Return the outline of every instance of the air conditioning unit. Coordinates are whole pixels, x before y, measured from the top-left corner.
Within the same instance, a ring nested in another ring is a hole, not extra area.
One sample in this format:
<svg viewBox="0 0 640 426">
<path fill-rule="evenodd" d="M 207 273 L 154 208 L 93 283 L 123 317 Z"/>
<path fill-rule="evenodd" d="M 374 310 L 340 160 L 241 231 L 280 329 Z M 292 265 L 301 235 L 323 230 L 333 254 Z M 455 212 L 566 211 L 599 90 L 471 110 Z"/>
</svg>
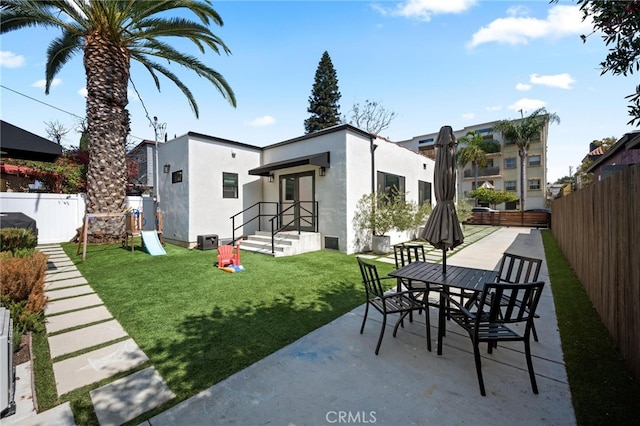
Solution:
<svg viewBox="0 0 640 426">
<path fill-rule="evenodd" d="M 15 398 L 15 370 L 13 364 L 13 322 L 10 316 L 9 310 L 5 308 L 0 308 L 0 417 L 5 417 L 14 414 L 16 409 L 14 398 Z"/>
</svg>

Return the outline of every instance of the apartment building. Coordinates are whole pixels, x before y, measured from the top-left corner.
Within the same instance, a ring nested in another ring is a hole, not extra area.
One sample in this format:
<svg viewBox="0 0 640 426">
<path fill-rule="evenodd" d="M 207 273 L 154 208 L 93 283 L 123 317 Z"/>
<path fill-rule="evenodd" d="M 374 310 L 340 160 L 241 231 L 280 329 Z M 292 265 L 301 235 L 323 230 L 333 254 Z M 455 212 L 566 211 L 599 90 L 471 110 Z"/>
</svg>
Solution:
<svg viewBox="0 0 640 426">
<path fill-rule="evenodd" d="M 498 152 L 487 154 L 488 163 L 486 167 L 478 169 L 478 187 L 491 185 L 494 189 L 509 191 L 519 196 L 520 192 L 520 159 L 518 155 L 518 149 L 515 144 L 506 142 L 498 131 L 494 133 L 493 128 L 499 121 L 494 121 L 465 127 L 454 131 L 457 140 L 473 130 L 486 139 L 495 141 L 500 147 Z M 548 124 L 542 128 L 539 140 L 531 141 L 525 163 L 526 171 L 526 209 L 541 208 L 547 208 L 547 156 Z M 431 159 L 435 159 L 435 142 L 439 132 L 416 136 L 408 140 L 396 142 L 397 144 L 422 154 Z M 475 167 L 471 162 L 462 167 L 458 167 L 457 180 L 458 191 L 457 196 L 467 198 L 470 191 L 476 188 L 475 177 Z M 519 208 L 519 201 L 495 206 L 501 210 L 514 210 Z"/>
</svg>

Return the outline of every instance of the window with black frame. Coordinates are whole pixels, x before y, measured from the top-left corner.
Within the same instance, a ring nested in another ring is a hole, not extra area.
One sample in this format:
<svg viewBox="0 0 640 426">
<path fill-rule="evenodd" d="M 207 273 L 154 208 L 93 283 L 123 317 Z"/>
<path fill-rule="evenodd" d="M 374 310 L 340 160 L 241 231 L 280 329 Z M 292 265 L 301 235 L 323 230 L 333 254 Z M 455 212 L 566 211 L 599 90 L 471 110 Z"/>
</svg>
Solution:
<svg viewBox="0 0 640 426">
<path fill-rule="evenodd" d="M 419 180 L 418 195 L 418 201 L 420 206 L 421 206 L 426 203 L 431 205 L 431 183 Z"/>
<path fill-rule="evenodd" d="M 223 172 L 223 198 L 238 198 L 238 173 L 233 173 Z"/>
<path fill-rule="evenodd" d="M 378 194 L 386 194 L 389 199 L 392 200 L 399 195 L 404 197 L 405 191 L 405 177 L 383 172 L 377 171 L 377 190 Z"/>
</svg>

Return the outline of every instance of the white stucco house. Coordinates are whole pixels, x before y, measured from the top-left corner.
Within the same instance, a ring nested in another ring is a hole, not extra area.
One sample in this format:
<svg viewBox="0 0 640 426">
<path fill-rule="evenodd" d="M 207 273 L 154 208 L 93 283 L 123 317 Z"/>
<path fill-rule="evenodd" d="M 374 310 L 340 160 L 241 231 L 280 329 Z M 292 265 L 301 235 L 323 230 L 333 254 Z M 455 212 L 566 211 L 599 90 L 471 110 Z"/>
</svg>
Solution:
<svg viewBox="0 0 640 426">
<path fill-rule="evenodd" d="M 271 231 L 271 218 L 276 225 L 287 225 L 292 229 L 319 234 L 322 246 L 350 254 L 367 248 L 357 238 L 352 222 L 358 200 L 365 194 L 395 186 L 406 192 L 408 199 L 419 203 L 432 202 L 431 184 L 433 179 L 434 161 L 420 154 L 354 127 L 344 124 L 264 147 L 256 146 L 191 132 L 164 143 L 159 149 L 160 189 L 160 207 L 163 213 L 163 237 L 166 241 L 194 248 L 199 235 L 216 234 L 222 242 L 253 234 L 259 229 Z M 391 243 L 407 241 L 409 234 L 391 234 Z"/>
</svg>

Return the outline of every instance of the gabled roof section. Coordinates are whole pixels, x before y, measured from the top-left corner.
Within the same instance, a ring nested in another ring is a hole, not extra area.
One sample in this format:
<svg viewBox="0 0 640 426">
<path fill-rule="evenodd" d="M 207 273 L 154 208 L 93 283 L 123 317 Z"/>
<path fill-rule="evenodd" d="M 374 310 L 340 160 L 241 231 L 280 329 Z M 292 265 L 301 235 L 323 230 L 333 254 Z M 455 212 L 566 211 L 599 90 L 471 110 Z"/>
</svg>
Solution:
<svg viewBox="0 0 640 426">
<path fill-rule="evenodd" d="M 62 153 L 62 147 L 55 143 L 2 120 L 1 119 L 0 138 L 0 148 L 3 156 L 5 155 L 10 158 L 34 161 L 54 162 Z"/>
<path fill-rule="evenodd" d="M 625 134 L 621 137 L 619 141 L 614 144 L 611 148 L 598 158 L 594 162 L 586 171 L 591 172 L 599 167 L 607 161 L 611 157 L 616 153 L 623 150 L 634 149 L 640 149 L 640 131 L 634 131 Z"/>
</svg>

